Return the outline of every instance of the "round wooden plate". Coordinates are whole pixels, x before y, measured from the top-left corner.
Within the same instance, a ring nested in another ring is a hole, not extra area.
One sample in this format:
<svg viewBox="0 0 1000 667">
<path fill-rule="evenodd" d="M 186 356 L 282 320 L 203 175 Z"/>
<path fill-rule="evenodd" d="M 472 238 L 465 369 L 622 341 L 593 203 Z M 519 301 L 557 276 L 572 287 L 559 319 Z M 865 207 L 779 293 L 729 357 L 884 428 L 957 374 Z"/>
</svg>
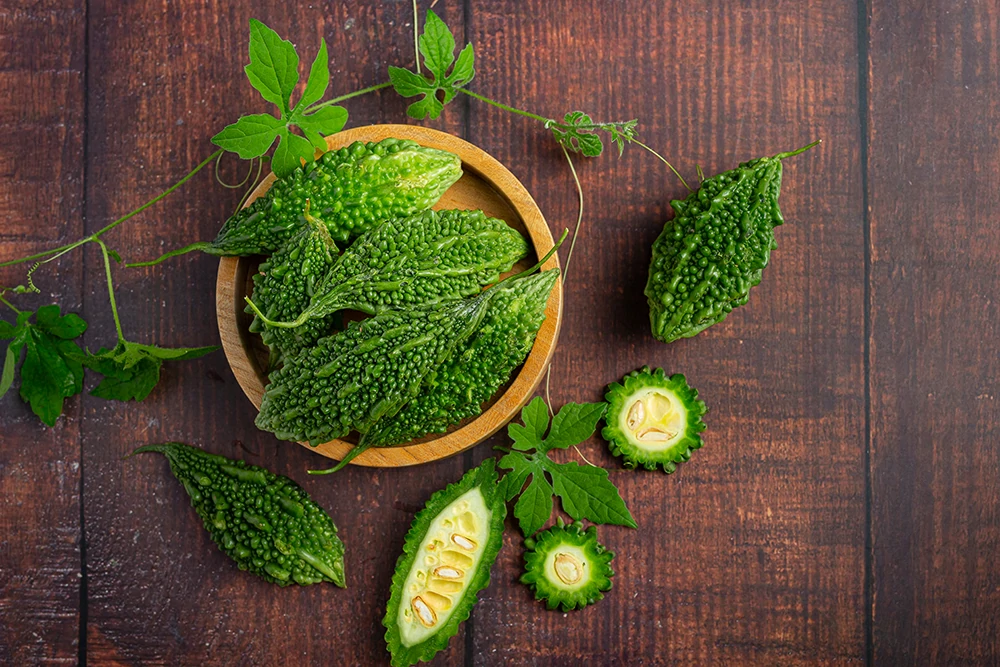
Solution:
<svg viewBox="0 0 1000 667">
<path fill-rule="evenodd" d="M 515 265 L 514 272 L 530 266 L 553 247 L 554 241 L 543 215 L 526 189 L 501 163 L 479 148 L 455 136 L 424 127 L 405 125 L 374 125 L 351 129 L 326 138 L 332 150 L 359 141 L 374 142 L 390 137 L 413 140 L 425 146 L 450 151 L 462 158 L 464 175 L 441 198 L 435 209 L 481 209 L 489 216 L 501 219 L 528 237 L 536 253 Z M 498 392 L 480 415 L 452 427 L 447 433 L 431 435 L 403 446 L 370 449 L 355 458 L 351 464 L 379 467 L 400 467 L 432 461 L 456 454 L 484 440 L 509 421 L 534 393 L 554 352 L 562 317 L 562 283 L 558 280 L 546 308 L 546 317 L 528 357 L 509 383 Z M 224 257 L 220 262 L 216 290 L 217 318 L 223 346 L 233 372 L 244 392 L 259 410 L 267 378 L 267 350 L 259 336 L 248 331 L 252 317 L 244 312 L 244 297 L 252 291 L 252 279 L 262 258 Z M 340 460 L 355 446 L 356 434 L 345 439 L 332 441 L 315 447 L 300 443 L 327 457 Z M 250 195 L 247 205 L 264 194 L 276 179 L 270 173 Z M 544 269 L 558 268 L 558 254 L 544 264 Z"/>
</svg>

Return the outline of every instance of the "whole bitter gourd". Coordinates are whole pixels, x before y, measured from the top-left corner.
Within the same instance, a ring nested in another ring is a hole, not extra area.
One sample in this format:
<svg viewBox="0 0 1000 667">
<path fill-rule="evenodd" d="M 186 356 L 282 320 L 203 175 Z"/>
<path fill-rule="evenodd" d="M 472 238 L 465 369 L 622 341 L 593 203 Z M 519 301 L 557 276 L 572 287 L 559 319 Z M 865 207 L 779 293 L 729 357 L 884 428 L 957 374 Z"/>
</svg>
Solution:
<svg viewBox="0 0 1000 667">
<path fill-rule="evenodd" d="M 325 224 L 311 215 L 307 210 L 305 214 L 307 224 L 260 266 L 259 271 L 253 278 L 253 299 L 266 318 L 274 320 L 294 319 L 306 310 L 319 285 L 338 260 L 338 249 L 330 237 Z M 274 368 L 282 356 L 292 356 L 303 348 L 312 346 L 318 339 L 332 333 L 335 315 L 329 314 L 322 317 L 311 318 L 294 328 L 279 328 L 266 325 L 261 317 L 255 317 L 248 328 L 252 332 L 259 333 L 271 352 L 270 365 Z M 253 310 L 248 305 L 246 311 L 252 314 Z"/>
<path fill-rule="evenodd" d="M 391 592 L 383 622 L 387 630 L 385 636 L 393 667 L 403 667 L 430 660 L 436 653 L 446 648 L 449 640 L 468 617 L 480 591 L 489 584 L 491 568 L 501 548 L 506 506 L 497 488 L 497 477 L 493 459 L 487 459 L 482 465 L 469 471 L 459 482 L 433 494 L 424 508 L 417 513 L 408 533 L 392 579 Z"/>
<path fill-rule="evenodd" d="M 651 370 L 647 366 L 626 375 L 620 383 L 610 383 L 605 398 L 609 405 L 605 417 L 606 426 L 602 430 L 602 436 L 608 442 L 612 453 L 623 458 L 625 467 L 634 468 L 640 465 L 651 471 L 661 466 L 666 473 L 675 472 L 678 463 L 689 461 L 693 450 L 701 447 L 703 443 L 700 434 L 707 427 L 701 419 L 707 411 L 705 403 L 697 398 L 699 392 L 688 385 L 684 376 L 677 374 L 667 377 L 663 369 Z"/>
<path fill-rule="evenodd" d="M 524 361 L 531 349 L 544 317 L 550 294 L 559 274 L 559 270 L 551 270 L 497 287 L 483 319 L 475 332 L 465 341 L 457 346 L 452 355 L 438 369 L 426 375 L 419 394 L 402 408 L 396 415 L 379 420 L 365 436 L 367 446 L 390 446 L 404 443 L 427 434 L 445 432 L 449 426 L 481 412 L 482 404 L 491 398 L 509 378 L 513 370 Z"/>
<path fill-rule="evenodd" d="M 598 542 L 595 525 L 583 530 L 581 522 L 566 525 L 560 517 L 557 525 L 525 540 L 525 571 L 519 580 L 534 590 L 536 599 L 544 600 L 549 611 L 561 608 L 563 612 L 579 609 L 603 599 L 603 594 L 612 588 L 611 577 L 615 574 L 610 564 L 615 555 Z"/>
<path fill-rule="evenodd" d="M 457 344 L 469 336 L 481 320 L 488 302 L 488 291 L 476 297 L 446 304 L 401 311 L 390 311 L 350 325 L 344 330 L 317 342 L 316 346 L 284 360 L 284 366 L 271 373 L 256 422 L 258 427 L 286 440 L 305 440 L 317 444 L 347 435 L 352 429 L 364 433 L 383 415 L 391 415 L 418 392 L 424 376 L 441 364 Z"/>
<path fill-rule="evenodd" d="M 225 223 L 215 240 L 202 249 L 214 255 L 247 255 L 272 253 L 303 226 L 306 201 L 310 200 L 313 214 L 325 221 L 331 237 L 337 242 L 347 242 L 385 219 L 408 216 L 431 207 L 462 174 L 461 161 L 458 156 L 448 152 L 421 146 L 412 141 L 389 138 L 377 143 L 356 142 L 350 146 L 327 152 L 314 162 L 276 181 L 265 195 L 235 214 Z"/>
<path fill-rule="evenodd" d="M 747 302 L 750 288 L 760 283 L 763 269 L 767 266 L 771 250 L 777 247 L 773 229 L 784 222 L 778 205 L 783 159 L 802 152 L 816 144 L 812 144 L 799 150 L 751 161 L 706 180 L 683 201 L 672 201 L 675 218 L 666 225 L 654 244 L 646 289 L 653 335 L 664 342 L 690 337 L 723 320 L 729 312 Z"/>
<path fill-rule="evenodd" d="M 514 263 L 528 254 L 528 246 L 523 236 L 501 220 L 487 217 L 482 211 L 445 210 L 423 212 L 409 218 L 386 221 L 357 239 L 344 253 L 319 284 L 308 308 L 292 321 L 281 322 L 268 315 L 264 320 L 270 328 L 299 327 L 312 318 L 323 318 L 339 310 L 350 309 L 373 314 L 387 308 L 397 309 L 456 300 L 479 293 L 483 286 L 497 281 L 501 272 L 509 270 Z M 254 308 L 256 298 L 249 305 Z"/>
<path fill-rule="evenodd" d="M 238 460 L 231 460 L 182 443 L 167 443 L 140 447 L 132 453 L 157 452 L 165 455 L 173 473 L 186 489 L 192 504 L 213 540 L 240 568 L 281 586 L 293 584 L 307 585 L 327 581 L 345 588 L 344 565 L 344 548 L 332 519 L 292 480 Z"/>
</svg>

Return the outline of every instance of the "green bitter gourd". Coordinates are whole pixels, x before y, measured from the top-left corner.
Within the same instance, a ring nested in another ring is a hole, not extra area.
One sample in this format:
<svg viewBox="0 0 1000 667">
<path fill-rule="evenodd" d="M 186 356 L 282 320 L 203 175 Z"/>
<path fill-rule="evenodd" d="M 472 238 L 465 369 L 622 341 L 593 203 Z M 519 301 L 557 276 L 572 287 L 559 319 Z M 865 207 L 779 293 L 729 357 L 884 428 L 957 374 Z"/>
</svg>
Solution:
<svg viewBox="0 0 1000 667">
<path fill-rule="evenodd" d="M 263 319 L 270 328 L 300 327 L 312 318 L 322 318 L 344 308 L 373 314 L 387 308 L 395 309 L 451 301 L 479 293 L 482 287 L 497 280 L 501 271 L 509 270 L 514 263 L 528 254 L 528 246 L 523 236 L 500 219 L 488 218 L 482 211 L 447 210 L 423 212 L 409 218 L 388 221 L 371 230 L 354 242 L 319 284 L 308 308 L 292 321 L 281 322 L 268 315 Z M 255 308 L 254 299 L 248 307 Z"/>
<path fill-rule="evenodd" d="M 402 667 L 429 660 L 444 648 L 470 614 L 479 592 L 489 584 L 491 568 L 501 548 L 506 506 L 497 488 L 497 477 L 493 459 L 488 459 L 480 466 L 471 470 L 458 482 L 432 495 L 426 505 L 415 517 L 407 536 L 393 576 L 390 596 L 383 622 L 387 630 L 385 636 L 393 667 Z"/>
<path fill-rule="evenodd" d="M 448 152 L 421 146 L 412 141 L 389 138 L 377 143 L 356 142 L 350 146 L 327 152 L 314 162 L 276 181 L 265 195 L 235 214 L 225 223 L 214 241 L 199 248 L 214 255 L 239 255 L 270 254 L 304 225 L 303 213 L 307 200 L 311 201 L 313 213 L 326 222 L 331 237 L 337 242 L 345 242 L 385 219 L 408 216 L 432 206 L 462 174 L 461 161 L 458 156 Z"/>
<path fill-rule="evenodd" d="M 647 365 L 626 375 L 620 384 L 616 382 L 609 385 L 605 398 L 609 405 L 602 434 L 614 455 L 623 457 L 625 467 L 634 468 L 640 465 L 652 471 L 661 466 L 666 473 L 675 472 L 678 463 L 689 461 L 693 450 L 701 447 L 703 443 L 700 434 L 706 427 L 701 418 L 708 411 L 705 403 L 697 398 L 699 392 L 688 385 L 683 374 L 674 374 L 668 378 L 662 368 L 651 371 Z"/>
<path fill-rule="evenodd" d="M 773 229 L 784 222 L 778 205 L 783 159 L 800 153 L 816 144 L 811 144 L 799 150 L 751 161 L 706 180 L 683 201 L 672 201 L 675 218 L 666 225 L 654 244 L 646 289 L 653 335 L 664 343 L 692 336 L 721 321 L 735 308 L 748 302 L 750 288 L 760 283 L 763 269 L 767 266 L 771 250 L 777 247 Z"/>
<path fill-rule="evenodd" d="M 271 373 L 256 422 L 258 427 L 286 440 L 306 440 L 315 445 L 346 435 L 354 429 L 364 434 L 382 415 L 392 414 L 417 393 L 424 376 L 441 364 L 458 343 L 470 335 L 482 317 L 488 302 L 488 290 L 479 296 L 451 303 L 402 311 L 389 311 L 350 325 L 344 330 L 317 342 L 316 346 L 284 360 L 284 366 Z"/>
<path fill-rule="evenodd" d="M 186 489 L 192 504 L 213 540 L 240 568 L 281 586 L 293 584 L 307 585 L 325 581 L 344 587 L 344 546 L 337 534 L 337 529 L 329 515 L 320 507 L 292 480 L 238 460 L 231 460 L 182 443 L 167 443 L 140 447 L 132 453 L 157 452 L 165 455 L 173 473 Z"/>
<path fill-rule="evenodd" d="M 307 225 L 281 247 L 266 261 L 260 265 L 259 272 L 253 278 L 253 299 L 267 319 L 294 319 L 305 311 L 318 286 L 338 260 L 338 249 L 330 237 L 325 224 L 311 215 L 306 210 Z M 252 332 L 259 333 L 271 352 L 270 365 L 274 369 L 281 357 L 294 355 L 301 349 L 312 346 L 318 339 L 331 333 L 336 316 L 329 314 L 322 317 L 312 318 L 293 328 L 279 328 L 267 326 L 261 317 L 255 317 L 248 328 Z M 253 314 L 253 310 L 247 305 L 246 312 Z"/>
<path fill-rule="evenodd" d="M 580 521 L 567 525 L 560 518 L 557 525 L 525 540 L 525 571 L 520 580 L 534 591 L 536 599 L 543 600 L 550 611 L 561 607 L 563 612 L 585 607 L 603 599 L 603 594 L 612 588 L 611 577 L 615 574 L 610 564 L 615 555 L 598 542 L 595 525 L 583 530 Z"/>
<path fill-rule="evenodd" d="M 508 284 L 499 285 L 476 332 L 457 347 L 451 357 L 425 377 L 420 393 L 395 415 L 378 421 L 365 436 L 368 446 L 389 446 L 404 443 L 427 434 L 444 432 L 451 425 L 481 412 L 481 407 L 509 378 L 513 370 L 524 361 L 531 349 L 538 331 L 544 319 L 549 296 L 559 274 L 559 270 L 551 270 Z"/>
</svg>

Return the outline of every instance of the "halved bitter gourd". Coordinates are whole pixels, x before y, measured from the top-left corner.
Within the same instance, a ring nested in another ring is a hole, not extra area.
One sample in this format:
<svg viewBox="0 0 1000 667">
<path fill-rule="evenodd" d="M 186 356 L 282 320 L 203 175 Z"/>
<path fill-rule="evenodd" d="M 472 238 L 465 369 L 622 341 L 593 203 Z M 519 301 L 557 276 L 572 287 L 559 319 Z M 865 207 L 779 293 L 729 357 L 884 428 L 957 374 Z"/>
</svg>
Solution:
<svg viewBox="0 0 1000 667">
<path fill-rule="evenodd" d="M 675 472 L 678 463 L 689 461 L 693 450 L 701 447 L 703 443 L 700 434 L 706 427 L 701 418 L 708 411 L 705 403 L 697 399 L 698 391 L 688 385 L 684 376 L 676 373 L 668 378 L 662 368 L 651 371 L 648 365 L 639 370 L 631 372 L 623 378 L 622 382 L 609 385 L 605 398 L 609 405 L 602 434 L 614 455 L 622 457 L 625 466 L 632 469 L 640 465 L 652 471 L 661 466 L 666 473 Z"/>
<path fill-rule="evenodd" d="M 582 608 L 603 599 L 603 593 L 611 589 L 614 572 L 610 565 L 615 555 L 598 542 L 595 526 L 583 530 L 580 521 L 566 526 L 560 517 L 557 525 L 525 540 L 525 572 L 519 580 L 533 589 L 536 599 L 545 601 L 548 609 L 553 610 L 559 607 L 564 611 Z"/>
<path fill-rule="evenodd" d="M 457 633 L 459 625 L 468 618 L 479 591 L 489 584 L 491 568 L 500 550 L 506 510 L 503 497 L 497 490 L 497 475 L 492 458 L 469 471 L 459 482 L 433 494 L 427 504 L 416 516 L 408 534 L 393 577 L 391 593 L 383 623 L 387 629 L 385 636 L 393 667 L 402 667 L 429 660 L 447 646 L 449 639 Z"/>
</svg>

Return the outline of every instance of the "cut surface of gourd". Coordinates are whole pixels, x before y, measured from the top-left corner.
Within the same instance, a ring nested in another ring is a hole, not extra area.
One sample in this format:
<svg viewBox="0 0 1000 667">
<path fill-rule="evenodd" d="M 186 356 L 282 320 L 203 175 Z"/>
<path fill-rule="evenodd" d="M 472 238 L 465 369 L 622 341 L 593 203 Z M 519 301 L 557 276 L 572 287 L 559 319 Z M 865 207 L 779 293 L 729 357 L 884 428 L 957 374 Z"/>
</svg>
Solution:
<svg viewBox="0 0 1000 667">
<path fill-rule="evenodd" d="M 698 399 L 698 391 L 688 385 L 684 376 L 677 374 L 667 377 L 662 369 L 651 370 L 648 366 L 626 375 L 621 382 L 609 385 L 605 398 L 609 405 L 605 417 L 606 425 L 601 434 L 614 454 L 622 457 L 626 467 L 634 468 L 640 465 L 651 470 L 661 467 L 668 473 L 675 471 L 677 464 L 689 460 L 692 451 L 702 446 L 701 432 L 706 428 L 701 418 L 707 411 L 706 404 Z"/>
<path fill-rule="evenodd" d="M 581 608 L 603 599 L 603 593 L 612 588 L 611 578 L 614 573 L 610 565 L 615 555 L 597 541 L 596 529 L 593 525 L 584 531 L 580 522 L 567 525 L 560 519 L 557 525 L 530 538 L 525 541 L 525 571 L 520 580 L 534 590 L 536 599 L 545 601 L 549 609 L 560 608 L 565 611 Z"/>
</svg>

